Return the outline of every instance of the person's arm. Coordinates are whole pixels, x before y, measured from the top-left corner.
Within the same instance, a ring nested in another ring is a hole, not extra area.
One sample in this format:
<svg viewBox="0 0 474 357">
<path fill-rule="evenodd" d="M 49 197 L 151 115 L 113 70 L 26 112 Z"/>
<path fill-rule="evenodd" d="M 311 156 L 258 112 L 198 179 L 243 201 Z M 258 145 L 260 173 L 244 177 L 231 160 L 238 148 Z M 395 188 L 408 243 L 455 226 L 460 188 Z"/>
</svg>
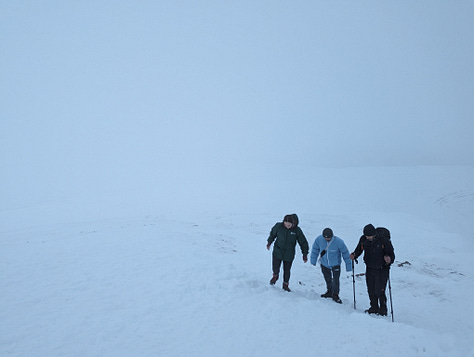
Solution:
<svg viewBox="0 0 474 357">
<path fill-rule="evenodd" d="M 297 241 L 300 246 L 303 257 L 303 260 L 306 264 L 307 260 L 307 256 L 309 252 L 309 245 L 307 240 L 302 230 L 298 227 L 297 228 Z"/>
<path fill-rule="evenodd" d="M 320 252 L 320 248 L 318 242 L 317 243 L 318 238 L 316 238 L 312 246 L 311 254 L 310 258 L 310 262 L 312 265 L 316 265 L 318 257 Z"/>
<path fill-rule="evenodd" d="M 350 254 L 350 259 L 353 260 L 357 260 L 358 257 L 362 254 L 363 250 L 363 242 L 364 236 L 362 236 L 359 241 L 358 244 L 355 249 L 353 253 Z"/>
<path fill-rule="evenodd" d="M 346 271 L 348 272 L 352 271 L 352 261 L 350 257 L 350 254 L 347 247 L 343 241 L 341 239 L 341 246 L 340 250 L 346 266 Z"/>
<path fill-rule="evenodd" d="M 395 260 L 394 248 L 393 247 L 390 240 L 387 239 L 385 243 L 384 242 L 385 251 L 384 249 L 385 256 L 384 254 L 384 259 L 387 265 L 388 265 L 392 264 Z"/>
<path fill-rule="evenodd" d="M 271 230 L 269 236 L 267 240 L 267 249 L 269 250 L 271 246 L 271 245 L 274 241 L 276 239 L 277 235 L 278 225 L 279 225 L 278 223 L 274 225 Z"/>
</svg>

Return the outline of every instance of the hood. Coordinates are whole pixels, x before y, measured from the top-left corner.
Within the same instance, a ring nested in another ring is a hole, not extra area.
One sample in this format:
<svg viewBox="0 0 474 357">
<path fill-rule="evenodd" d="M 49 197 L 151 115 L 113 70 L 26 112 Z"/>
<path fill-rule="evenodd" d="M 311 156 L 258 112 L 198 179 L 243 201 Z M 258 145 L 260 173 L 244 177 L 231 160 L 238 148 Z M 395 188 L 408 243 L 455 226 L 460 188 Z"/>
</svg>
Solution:
<svg viewBox="0 0 474 357">
<path fill-rule="evenodd" d="M 284 216 L 283 222 L 288 222 L 292 223 L 293 227 L 293 228 L 297 226 L 298 226 L 299 222 L 298 216 L 295 214 L 289 214 Z"/>
</svg>

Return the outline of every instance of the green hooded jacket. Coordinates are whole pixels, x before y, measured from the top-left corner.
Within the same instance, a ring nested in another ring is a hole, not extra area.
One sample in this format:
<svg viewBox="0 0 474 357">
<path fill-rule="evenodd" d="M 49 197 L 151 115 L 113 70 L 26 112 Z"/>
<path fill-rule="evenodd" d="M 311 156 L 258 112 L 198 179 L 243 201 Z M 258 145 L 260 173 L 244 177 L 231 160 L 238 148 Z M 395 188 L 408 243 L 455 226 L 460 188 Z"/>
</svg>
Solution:
<svg viewBox="0 0 474 357">
<path fill-rule="evenodd" d="M 295 248 L 297 241 L 301 249 L 303 255 L 308 255 L 309 249 L 309 245 L 307 240 L 301 229 L 295 224 L 292 228 L 288 229 L 284 226 L 283 221 L 275 224 L 271 230 L 267 241 L 270 244 L 275 241 L 273 249 L 273 256 L 284 261 L 293 261 L 295 256 Z"/>
</svg>

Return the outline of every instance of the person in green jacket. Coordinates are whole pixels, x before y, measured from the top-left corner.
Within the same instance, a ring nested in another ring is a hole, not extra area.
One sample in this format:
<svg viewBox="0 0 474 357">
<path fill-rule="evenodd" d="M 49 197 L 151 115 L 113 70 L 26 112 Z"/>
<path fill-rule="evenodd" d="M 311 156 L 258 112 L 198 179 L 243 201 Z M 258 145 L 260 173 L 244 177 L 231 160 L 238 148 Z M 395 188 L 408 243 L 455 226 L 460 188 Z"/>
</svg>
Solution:
<svg viewBox="0 0 474 357">
<path fill-rule="evenodd" d="M 271 230 L 267 243 L 267 249 L 270 250 L 271 244 L 275 242 L 273 249 L 272 262 L 273 276 L 270 281 L 270 285 L 274 285 L 278 279 L 282 261 L 283 263 L 283 283 L 282 288 L 287 291 L 291 291 L 289 288 L 290 270 L 295 256 L 295 247 L 297 242 L 302 250 L 304 264 L 306 263 L 309 250 L 309 245 L 307 240 L 300 227 L 298 227 L 299 220 L 296 214 L 289 214 L 284 217 L 283 222 L 276 223 Z"/>
</svg>

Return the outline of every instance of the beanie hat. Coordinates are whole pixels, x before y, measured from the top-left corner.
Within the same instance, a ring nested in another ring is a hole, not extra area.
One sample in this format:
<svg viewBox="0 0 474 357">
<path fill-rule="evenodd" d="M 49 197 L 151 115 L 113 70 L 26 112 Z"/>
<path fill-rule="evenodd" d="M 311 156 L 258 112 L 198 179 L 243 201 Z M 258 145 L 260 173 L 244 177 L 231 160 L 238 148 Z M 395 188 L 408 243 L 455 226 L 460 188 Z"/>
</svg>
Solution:
<svg viewBox="0 0 474 357">
<path fill-rule="evenodd" d="M 376 231 L 375 227 L 371 224 L 369 224 L 364 227 L 363 232 L 365 236 L 374 236 L 376 235 Z"/>
<path fill-rule="evenodd" d="M 333 236 L 333 232 L 330 228 L 326 228 L 324 229 L 322 234 L 324 238 L 332 238 Z"/>
</svg>

